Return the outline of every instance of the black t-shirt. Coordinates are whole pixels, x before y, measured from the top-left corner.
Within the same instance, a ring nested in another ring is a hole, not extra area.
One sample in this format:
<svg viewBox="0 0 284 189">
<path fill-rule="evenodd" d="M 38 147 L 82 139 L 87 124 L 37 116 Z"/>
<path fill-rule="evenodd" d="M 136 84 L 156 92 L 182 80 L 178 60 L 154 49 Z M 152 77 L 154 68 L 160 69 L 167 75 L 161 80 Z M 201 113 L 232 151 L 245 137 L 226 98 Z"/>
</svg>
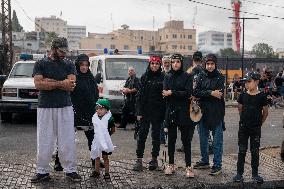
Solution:
<svg viewBox="0 0 284 189">
<path fill-rule="evenodd" d="M 242 104 L 242 111 L 240 115 L 240 123 L 246 126 L 253 127 L 261 126 L 262 124 L 262 108 L 267 105 L 267 96 L 263 93 L 261 92 L 255 95 L 251 95 L 247 93 L 241 93 L 238 99 L 238 103 Z"/>
<path fill-rule="evenodd" d="M 282 85 L 282 81 L 283 83 L 284 79 L 280 77 L 276 77 L 274 83 L 275 81 L 275 84 L 277 87 L 281 87 Z"/>
<path fill-rule="evenodd" d="M 66 79 L 68 75 L 72 74 L 76 75 L 76 70 L 75 66 L 72 62 L 67 59 L 65 59 L 61 61 L 54 61 L 48 57 L 46 57 L 36 62 L 34 68 L 33 72 L 33 76 L 38 75 L 43 75 L 43 78 L 47 78 L 52 79 L 59 81 Z M 72 104 L 70 94 L 71 93 L 60 89 L 55 89 L 53 90 L 40 90 L 39 96 L 38 99 L 38 107 L 41 108 L 61 108 L 69 106 L 73 105 Z"/>
</svg>

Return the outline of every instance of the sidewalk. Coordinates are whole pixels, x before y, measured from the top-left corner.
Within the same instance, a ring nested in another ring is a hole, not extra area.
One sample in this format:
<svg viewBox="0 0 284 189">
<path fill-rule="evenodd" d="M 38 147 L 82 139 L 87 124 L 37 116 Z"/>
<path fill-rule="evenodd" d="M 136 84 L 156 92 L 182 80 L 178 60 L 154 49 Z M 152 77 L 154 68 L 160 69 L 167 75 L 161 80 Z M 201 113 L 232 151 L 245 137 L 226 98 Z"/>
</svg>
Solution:
<svg viewBox="0 0 284 189">
<path fill-rule="evenodd" d="M 51 173 L 51 181 L 46 181 L 42 183 L 32 184 L 29 179 L 35 174 L 35 165 L 28 162 L 24 162 L 21 164 L 5 164 L 5 160 L 1 160 L 0 167 L 0 188 L 51 188 L 231 188 L 284 188 L 284 163 L 282 163 L 279 157 L 272 158 L 266 150 L 260 153 L 260 174 L 264 177 L 265 181 L 261 186 L 252 182 L 251 178 L 250 157 L 249 153 L 246 159 L 244 179 L 245 179 L 245 183 L 232 183 L 232 178 L 236 172 L 236 167 L 237 155 L 235 154 L 223 156 L 223 174 L 215 177 L 209 176 L 209 170 L 195 170 L 196 177 L 193 179 L 189 179 L 185 178 L 185 171 L 183 167 L 183 153 L 177 153 L 177 164 L 179 167 L 175 175 L 171 176 L 164 176 L 162 169 L 162 164 L 160 159 L 160 170 L 150 171 L 146 169 L 142 172 L 138 172 L 132 171 L 132 167 L 135 161 L 117 160 L 111 161 L 111 173 L 112 181 L 106 182 L 103 178 L 95 179 L 89 177 L 91 169 L 90 162 L 83 162 L 86 160 L 77 160 L 82 163 L 78 165 L 79 172 L 83 179 L 78 183 L 73 183 L 65 179 L 63 172 Z M 197 161 L 199 157 L 193 157 L 193 162 Z"/>
</svg>

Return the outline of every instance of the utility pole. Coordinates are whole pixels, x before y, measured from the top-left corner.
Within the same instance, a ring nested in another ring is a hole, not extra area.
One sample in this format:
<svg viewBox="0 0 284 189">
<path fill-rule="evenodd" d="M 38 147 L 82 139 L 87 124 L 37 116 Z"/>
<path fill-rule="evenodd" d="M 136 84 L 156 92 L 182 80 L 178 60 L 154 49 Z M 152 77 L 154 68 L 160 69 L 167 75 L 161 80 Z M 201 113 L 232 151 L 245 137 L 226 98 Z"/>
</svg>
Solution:
<svg viewBox="0 0 284 189">
<path fill-rule="evenodd" d="M 244 77 L 244 40 L 245 38 L 244 39 L 245 24 L 245 20 L 250 19 L 248 20 L 253 20 L 253 19 L 255 20 L 260 18 L 245 17 L 239 17 L 241 18 L 235 17 L 230 17 L 228 18 L 235 19 L 242 19 L 243 28 L 242 29 L 242 62 L 241 67 L 242 73 L 242 77 Z"/>
<path fill-rule="evenodd" d="M 2 58 L 3 56 L 1 63 L 2 65 L 0 66 L 1 70 L 0 69 L 1 74 L 8 74 L 12 66 L 13 57 L 12 42 L 12 31 L 11 12 L 11 0 L 1 0 L 2 16 L 1 14 L 2 26 L 2 45 L 1 49 L 2 53 Z"/>
</svg>

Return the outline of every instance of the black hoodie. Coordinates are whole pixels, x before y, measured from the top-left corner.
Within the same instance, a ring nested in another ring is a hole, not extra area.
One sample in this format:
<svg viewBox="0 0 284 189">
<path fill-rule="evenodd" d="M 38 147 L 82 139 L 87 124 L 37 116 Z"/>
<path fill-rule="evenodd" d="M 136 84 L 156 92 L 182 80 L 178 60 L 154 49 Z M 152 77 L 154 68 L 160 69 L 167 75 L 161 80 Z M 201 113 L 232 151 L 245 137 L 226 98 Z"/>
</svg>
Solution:
<svg viewBox="0 0 284 189">
<path fill-rule="evenodd" d="M 162 121 L 164 120 L 165 110 L 165 103 L 162 95 L 163 85 L 164 75 L 161 68 L 161 66 L 157 72 L 155 72 L 151 71 L 150 66 L 150 62 L 145 72 L 141 77 L 141 85 L 139 90 L 137 94 L 136 103 L 136 115 L 141 116 L 143 116 L 143 119 L 153 121 L 153 120 L 158 121 Z"/>
<path fill-rule="evenodd" d="M 92 116 L 95 114 L 96 110 L 95 108 L 99 95 L 97 84 L 94 77 L 88 68 L 87 73 L 84 73 L 80 72 L 80 62 L 78 61 L 74 64 L 76 65 L 77 73 L 78 74 L 76 78 L 76 86 L 74 90 L 71 94 L 71 98 L 74 110 L 74 125 L 77 126 L 91 126 L 92 124 Z"/>
<path fill-rule="evenodd" d="M 189 111 L 190 98 L 192 94 L 192 78 L 187 72 L 183 71 L 183 63 L 178 71 L 174 71 L 173 68 L 165 77 L 165 79 L 163 85 L 164 90 L 170 90 L 172 91 L 172 95 L 165 97 L 167 102 L 166 115 L 166 126 L 171 126 L 171 125 L 175 126 L 180 125 L 190 125 L 193 123 L 190 118 L 188 111 Z"/>
</svg>

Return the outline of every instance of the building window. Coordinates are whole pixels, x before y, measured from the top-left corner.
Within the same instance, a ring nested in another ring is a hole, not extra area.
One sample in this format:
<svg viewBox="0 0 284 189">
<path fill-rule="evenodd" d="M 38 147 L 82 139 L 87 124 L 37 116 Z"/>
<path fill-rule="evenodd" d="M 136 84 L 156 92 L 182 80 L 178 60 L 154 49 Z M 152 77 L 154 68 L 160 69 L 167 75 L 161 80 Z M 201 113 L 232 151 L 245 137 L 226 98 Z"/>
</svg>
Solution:
<svg viewBox="0 0 284 189">
<path fill-rule="evenodd" d="M 168 49 L 168 45 L 166 45 L 166 49 Z"/>
<path fill-rule="evenodd" d="M 192 35 L 188 35 L 188 39 L 192 39 Z"/>
<path fill-rule="evenodd" d="M 142 35 L 140 39 L 143 40 L 143 36 Z"/>
<path fill-rule="evenodd" d="M 100 44 L 96 44 L 96 49 L 102 49 L 102 45 Z"/>
<path fill-rule="evenodd" d="M 168 39 L 168 35 L 166 35 L 166 39 Z"/>
<path fill-rule="evenodd" d="M 152 36 L 152 40 L 154 40 L 154 36 Z"/>
<path fill-rule="evenodd" d="M 129 45 L 124 45 L 124 50 L 129 50 Z"/>
<path fill-rule="evenodd" d="M 182 45 L 180 45 L 180 49 L 182 49 Z"/>
<path fill-rule="evenodd" d="M 110 47 L 110 49 L 116 49 L 115 45 L 113 44 L 111 44 Z"/>
<path fill-rule="evenodd" d="M 192 50 L 192 46 L 189 45 L 188 48 L 188 50 Z"/>
<path fill-rule="evenodd" d="M 172 49 L 177 49 L 177 45 L 172 45 Z"/>
<path fill-rule="evenodd" d="M 185 38 L 185 33 L 183 36 L 184 40 Z"/>
<path fill-rule="evenodd" d="M 182 38 L 182 36 L 184 35 L 180 34 L 180 38 Z"/>
<path fill-rule="evenodd" d="M 162 40 L 162 36 L 160 36 L 160 40 Z"/>
<path fill-rule="evenodd" d="M 173 37 L 174 39 L 177 38 L 177 34 L 173 34 Z"/>
<path fill-rule="evenodd" d="M 185 45 L 184 44 L 183 49 L 185 49 Z"/>
</svg>

